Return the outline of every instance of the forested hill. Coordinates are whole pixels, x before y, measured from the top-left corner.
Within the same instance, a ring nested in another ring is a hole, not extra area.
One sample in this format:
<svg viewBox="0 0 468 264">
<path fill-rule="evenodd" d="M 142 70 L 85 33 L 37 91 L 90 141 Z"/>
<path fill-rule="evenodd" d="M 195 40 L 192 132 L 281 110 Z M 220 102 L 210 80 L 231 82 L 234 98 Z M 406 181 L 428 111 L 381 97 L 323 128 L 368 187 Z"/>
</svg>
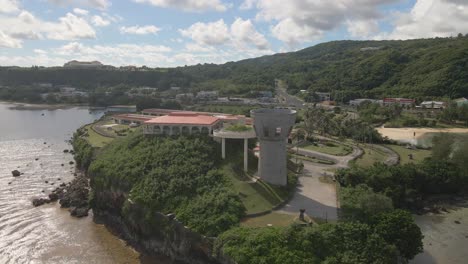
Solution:
<svg viewBox="0 0 468 264">
<path fill-rule="evenodd" d="M 234 62 L 229 62 L 222 65 L 208 64 L 166 69 L 162 68 L 153 69 L 145 68 L 139 71 L 127 71 L 116 68 L 96 69 L 68 69 L 59 67 L 49 68 L 36 67 L 28 68 L 6 67 L 0 68 L 0 85 L 22 85 L 37 82 L 50 82 L 56 84 L 68 84 L 87 89 L 110 86 L 119 84 L 152 86 L 167 90 L 170 86 L 178 86 L 195 90 L 215 89 L 226 95 L 241 95 L 253 90 L 272 89 L 275 78 L 287 80 L 291 94 L 303 89 L 314 91 L 330 91 L 336 94 L 335 98 L 346 100 L 359 97 L 367 97 L 380 98 L 384 96 L 402 96 L 423 99 L 427 98 L 468 96 L 468 37 L 458 37 L 399 41 L 336 41 L 321 44 L 295 52 L 285 53 Z"/>
</svg>

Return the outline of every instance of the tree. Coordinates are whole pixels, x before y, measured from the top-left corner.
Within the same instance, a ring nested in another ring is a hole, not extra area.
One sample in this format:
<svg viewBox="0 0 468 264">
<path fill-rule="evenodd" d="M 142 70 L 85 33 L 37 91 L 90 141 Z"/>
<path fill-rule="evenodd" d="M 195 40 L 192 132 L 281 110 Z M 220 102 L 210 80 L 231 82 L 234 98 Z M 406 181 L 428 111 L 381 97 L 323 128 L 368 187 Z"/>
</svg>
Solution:
<svg viewBox="0 0 468 264">
<path fill-rule="evenodd" d="M 461 105 L 463 106 L 458 107 L 458 120 L 465 122 L 465 126 L 468 126 L 468 106 L 467 104 Z"/>
<path fill-rule="evenodd" d="M 467 175 L 464 177 L 466 182 L 467 180 L 468 182 L 468 164 L 467 160 L 468 154 L 468 140 L 462 140 L 456 147 L 452 155 L 452 160 L 459 168 L 462 174 L 463 175 Z"/>
<path fill-rule="evenodd" d="M 437 160 L 447 160 L 452 152 L 452 148 L 455 141 L 454 137 L 450 134 L 446 133 L 440 133 L 433 137 L 432 142 L 432 158 L 436 159 Z"/>
<path fill-rule="evenodd" d="M 423 246 L 422 242 L 423 236 L 419 227 L 414 222 L 412 215 L 406 211 L 397 209 L 393 211 L 382 213 L 373 218 L 372 222 L 375 232 L 387 241 L 387 242 L 396 246 L 400 255 L 407 259 L 413 259 L 418 254 L 423 252 Z"/>
<path fill-rule="evenodd" d="M 392 200 L 388 197 L 382 194 L 376 193 L 368 186 L 364 184 L 361 184 L 355 187 L 342 188 L 340 193 L 341 209 L 342 215 L 345 219 L 352 220 L 368 221 L 371 217 L 377 214 L 384 212 L 388 212 L 393 210 Z"/>
</svg>

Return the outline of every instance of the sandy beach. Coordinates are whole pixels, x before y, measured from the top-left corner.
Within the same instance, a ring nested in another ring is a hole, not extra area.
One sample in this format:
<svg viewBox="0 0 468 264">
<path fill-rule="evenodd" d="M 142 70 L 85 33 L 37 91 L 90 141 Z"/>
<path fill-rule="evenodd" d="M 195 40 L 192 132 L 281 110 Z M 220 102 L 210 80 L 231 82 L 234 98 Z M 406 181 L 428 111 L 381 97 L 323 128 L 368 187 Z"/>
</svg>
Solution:
<svg viewBox="0 0 468 264">
<path fill-rule="evenodd" d="M 376 130 L 383 136 L 393 140 L 403 141 L 408 142 L 416 141 L 418 139 L 422 138 L 425 134 L 430 133 L 468 133 L 468 128 L 449 128 L 445 129 L 435 128 L 390 128 L 380 127 Z"/>
</svg>

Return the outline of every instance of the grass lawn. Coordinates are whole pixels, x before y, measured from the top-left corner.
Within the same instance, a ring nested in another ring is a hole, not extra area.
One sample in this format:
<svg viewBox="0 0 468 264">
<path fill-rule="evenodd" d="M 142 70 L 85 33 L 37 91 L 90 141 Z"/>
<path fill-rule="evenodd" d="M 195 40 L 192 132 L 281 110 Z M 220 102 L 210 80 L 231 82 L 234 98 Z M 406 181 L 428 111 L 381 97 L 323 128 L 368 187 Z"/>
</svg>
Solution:
<svg viewBox="0 0 468 264">
<path fill-rule="evenodd" d="M 431 157 L 431 151 L 429 150 L 417 149 L 407 149 L 406 147 L 397 145 L 385 145 L 389 148 L 390 148 L 396 152 L 397 152 L 400 157 L 400 164 L 414 163 L 416 162 L 417 163 L 423 160 L 427 157 Z M 408 155 L 410 154 L 414 155 L 413 156 L 413 160 L 410 160 Z"/>
<path fill-rule="evenodd" d="M 360 147 L 364 150 L 364 154 L 359 158 L 354 161 L 356 165 L 360 166 L 361 167 L 370 167 L 375 163 L 379 162 L 383 162 L 386 159 L 387 155 L 383 152 L 378 149 L 374 148 L 370 148 L 369 145 L 360 145 Z"/>
<path fill-rule="evenodd" d="M 99 147 L 97 148 L 103 147 L 108 144 L 114 140 L 114 138 L 109 137 L 105 137 L 97 133 L 93 130 L 92 131 L 91 126 L 92 124 L 89 125 L 85 126 L 85 129 L 88 135 L 88 136 L 84 138 L 94 147 Z"/>
<path fill-rule="evenodd" d="M 265 183 L 259 182 L 253 182 L 248 178 L 234 171 L 230 165 L 224 165 L 222 169 L 231 181 L 233 184 L 234 191 L 237 192 L 247 210 L 247 214 L 257 213 L 265 211 L 270 210 L 284 199 L 282 197 L 283 193 L 276 188 Z"/>
<path fill-rule="evenodd" d="M 308 142 L 300 146 L 302 148 L 327 154 L 331 155 L 340 156 L 344 156 L 349 154 L 353 151 L 351 147 L 340 144 L 333 142 L 329 142 L 330 145 L 322 144 L 315 145 L 311 143 Z"/>
<path fill-rule="evenodd" d="M 241 226 L 252 227 L 265 227 L 269 225 L 270 224 L 273 226 L 288 226 L 294 222 L 295 218 L 299 217 L 298 216 L 289 214 L 283 214 L 275 212 L 274 212 L 261 216 L 253 218 L 248 218 L 244 219 L 241 223 Z"/>
</svg>

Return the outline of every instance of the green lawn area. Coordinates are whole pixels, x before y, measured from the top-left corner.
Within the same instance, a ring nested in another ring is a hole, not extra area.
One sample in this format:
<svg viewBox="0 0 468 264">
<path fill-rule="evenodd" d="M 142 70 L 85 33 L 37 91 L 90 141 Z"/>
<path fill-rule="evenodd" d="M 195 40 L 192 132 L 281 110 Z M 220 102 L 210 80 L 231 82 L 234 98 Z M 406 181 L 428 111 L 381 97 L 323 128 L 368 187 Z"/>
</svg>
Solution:
<svg viewBox="0 0 468 264">
<path fill-rule="evenodd" d="M 294 215 L 277 213 L 278 212 L 274 212 L 261 216 L 252 218 L 248 218 L 244 219 L 241 223 L 241 226 L 252 227 L 265 227 L 269 225 L 270 224 L 273 226 L 287 226 L 293 223 L 294 221 L 298 216 Z"/>
<path fill-rule="evenodd" d="M 231 180 L 234 189 L 238 194 L 247 210 L 247 214 L 257 213 L 265 211 L 270 210 L 284 199 L 281 197 L 285 194 L 276 187 L 271 186 L 265 183 L 259 181 L 255 182 L 250 181 L 248 177 L 244 175 L 240 175 L 240 173 L 233 170 L 229 164 L 225 164 L 222 168 L 226 176 Z"/>
<path fill-rule="evenodd" d="M 385 145 L 389 148 L 390 148 L 399 154 L 400 158 L 400 164 L 415 163 L 419 162 L 423 160 L 427 157 L 431 157 L 431 151 L 429 150 L 417 149 L 407 149 L 406 147 L 397 145 Z M 414 155 L 413 156 L 413 160 L 410 159 L 408 155 L 410 154 Z"/>
<path fill-rule="evenodd" d="M 103 136 L 97 133 L 93 130 L 91 128 L 92 124 L 88 125 L 83 128 L 86 130 L 88 136 L 85 137 L 85 138 L 93 147 L 97 147 L 99 148 L 104 146 L 108 144 L 114 140 L 114 138 L 106 137 Z"/>
<path fill-rule="evenodd" d="M 340 156 L 344 156 L 350 154 L 352 151 L 352 147 L 351 147 L 333 142 L 329 142 L 322 144 L 320 143 L 316 145 L 308 142 L 300 146 L 302 148 L 327 154 L 331 155 Z"/>
<path fill-rule="evenodd" d="M 374 163 L 378 162 L 382 162 L 386 159 L 387 155 L 383 152 L 378 149 L 374 148 L 372 148 L 368 145 L 360 145 L 360 147 L 364 150 L 364 154 L 359 158 L 354 161 L 355 164 L 362 167 L 371 167 Z"/>
</svg>

